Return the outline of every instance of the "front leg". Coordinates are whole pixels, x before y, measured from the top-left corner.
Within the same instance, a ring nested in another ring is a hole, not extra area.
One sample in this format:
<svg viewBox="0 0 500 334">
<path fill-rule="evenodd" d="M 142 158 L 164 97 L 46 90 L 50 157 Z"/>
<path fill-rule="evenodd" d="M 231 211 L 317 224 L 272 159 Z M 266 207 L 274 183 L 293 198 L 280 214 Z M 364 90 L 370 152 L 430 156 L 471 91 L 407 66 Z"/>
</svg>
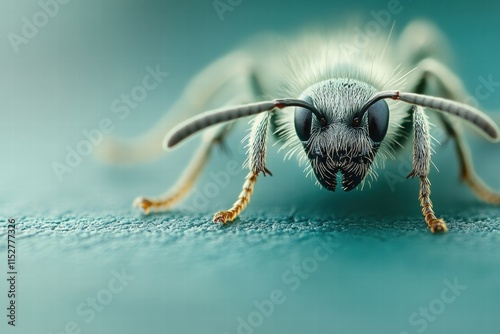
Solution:
<svg viewBox="0 0 500 334">
<path fill-rule="evenodd" d="M 266 112 L 260 114 L 255 117 L 249 137 L 247 157 L 247 161 L 245 163 L 245 167 L 249 167 L 250 171 L 246 177 L 242 190 L 237 200 L 229 210 L 219 211 L 214 215 L 213 220 L 216 223 L 220 223 L 224 224 L 233 221 L 245 209 L 249 202 L 259 173 L 272 175 L 270 171 L 265 166 L 266 150 L 266 146 L 269 128 L 270 112 Z"/>
<path fill-rule="evenodd" d="M 464 140 L 460 124 L 445 115 L 440 115 L 440 119 L 444 126 L 446 133 L 454 140 L 457 154 L 460 165 L 460 179 L 467 184 L 480 199 L 491 204 L 500 205 L 500 193 L 489 188 L 475 172 L 469 149 L 467 144 Z M 459 78 L 444 65 L 433 59 L 428 58 L 421 61 L 418 67 L 421 71 L 421 76 L 416 86 L 416 92 L 424 94 L 431 78 L 437 81 L 442 96 L 446 98 L 458 101 L 462 101 L 466 100 L 467 94 Z"/>
<path fill-rule="evenodd" d="M 420 180 L 420 190 L 419 199 L 423 214 L 428 227 L 432 233 L 439 232 L 447 232 L 447 227 L 443 219 L 440 219 L 436 217 L 434 212 L 432 202 L 430 198 L 431 192 L 430 186 L 431 186 L 428 176 L 430 168 L 431 156 L 431 145 L 429 129 L 429 125 L 421 107 L 415 106 L 413 110 L 414 118 L 414 135 L 413 158 L 413 170 L 407 177 L 412 178 L 418 176 Z"/>
</svg>

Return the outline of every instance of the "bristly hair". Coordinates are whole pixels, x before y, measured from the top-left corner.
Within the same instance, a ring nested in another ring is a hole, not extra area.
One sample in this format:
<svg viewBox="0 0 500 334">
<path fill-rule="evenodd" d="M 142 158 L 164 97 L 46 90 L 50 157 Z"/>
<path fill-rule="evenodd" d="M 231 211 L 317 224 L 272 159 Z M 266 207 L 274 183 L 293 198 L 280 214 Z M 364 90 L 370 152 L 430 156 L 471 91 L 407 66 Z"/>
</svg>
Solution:
<svg viewBox="0 0 500 334">
<path fill-rule="evenodd" d="M 364 82 L 374 87 L 379 91 L 388 90 L 404 90 L 407 76 L 414 70 L 405 68 L 404 64 L 398 63 L 394 55 L 395 51 L 388 35 L 382 34 L 367 41 L 365 45 L 359 46 L 353 43 L 354 26 L 338 33 L 324 32 L 306 33 L 294 40 L 282 40 L 283 47 L 275 47 L 273 56 L 266 58 L 266 62 L 276 75 L 276 81 L 273 86 L 278 87 L 275 91 L 267 92 L 270 96 L 287 96 L 296 98 L 309 87 L 324 80 L 339 78 L 349 78 Z M 409 106 L 396 101 L 388 101 L 391 110 L 389 127 L 386 139 L 382 143 L 365 180 L 369 183 L 377 178 L 377 174 L 375 169 L 379 166 L 383 167 L 386 159 L 390 158 L 394 159 L 393 147 L 402 145 L 394 141 L 402 131 L 403 118 L 408 115 Z M 276 144 L 282 145 L 278 151 L 286 151 L 284 158 L 288 160 L 297 155 L 299 163 L 304 166 L 306 175 L 311 175 L 312 169 L 301 142 L 297 138 L 294 126 L 294 113 L 289 111 L 282 111 L 278 110 L 276 120 L 277 127 L 276 132 L 280 138 Z"/>
</svg>

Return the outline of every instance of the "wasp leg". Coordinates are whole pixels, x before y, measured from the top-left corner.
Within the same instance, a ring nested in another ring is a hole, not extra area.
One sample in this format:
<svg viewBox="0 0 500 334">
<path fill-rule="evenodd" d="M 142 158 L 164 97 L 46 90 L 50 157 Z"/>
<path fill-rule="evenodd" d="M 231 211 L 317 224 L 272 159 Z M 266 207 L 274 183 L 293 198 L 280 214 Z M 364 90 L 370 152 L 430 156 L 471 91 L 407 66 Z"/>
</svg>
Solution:
<svg viewBox="0 0 500 334">
<path fill-rule="evenodd" d="M 444 126 L 445 131 L 454 141 L 457 154 L 460 165 L 460 179 L 471 188 L 474 193 L 483 201 L 493 204 L 500 205 L 500 193 L 496 192 L 485 185 L 479 176 L 475 173 L 469 149 L 463 138 L 462 130 L 458 123 L 454 120 L 444 115 L 439 115 L 440 119 Z M 432 59 L 424 59 L 419 66 L 422 72 L 422 78 L 420 82 L 417 86 L 417 90 L 424 91 L 427 84 L 430 78 L 434 78 L 437 82 L 440 88 L 440 92 L 443 97 L 455 100 L 461 102 L 467 98 L 467 94 L 459 78 L 455 75 L 444 65 Z"/>
<path fill-rule="evenodd" d="M 454 140 L 457 154 L 460 165 L 460 178 L 464 183 L 470 187 L 477 197 L 486 202 L 491 204 L 500 205 L 500 193 L 496 192 L 488 187 L 475 172 L 474 169 L 469 149 L 467 145 L 459 131 L 452 123 L 445 119 L 442 120 L 448 133 Z"/>
<path fill-rule="evenodd" d="M 186 119 L 206 110 L 213 101 L 225 100 L 228 105 L 246 103 L 255 100 L 253 82 L 254 70 L 253 61 L 243 52 L 235 52 L 210 65 L 191 81 L 182 95 L 167 114 L 147 133 L 137 138 L 130 140 L 106 138 L 96 154 L 103 160 L 110 163 L 139 163 L 154 159 L 165 153 L 162 145 L 165 134 L 175 126 Z M 141 207 L 147 215 L 151 211 L 166 211 L 185 197 L 189 192 L 202 171 L 215 144 L 222 142 L 223 138 L 231 127 L 231 123 L 207 131 L 201 145 L 192 158 L 186 170 L 174 187 L 165 194 L 157 198 L 138 197 L 134 202 L 134 206 Z"/>
<path fill-rule="evenodd" d="M 447 227 L 445 222 L 443 219 L 437 218 L 434 212 L 432 202 L 430 197 L 431 193 L 431 185 L 428 176 L 430 168 L 431 156 L 431 147 L 428 121 L 421 107 L 415 106 L 413 115 L 414 119 L 414 134 L 413 157 L 413 167 L 412 172 L 407 176 L 410 178 L 419 177 L 420 181 L 420 187 L 419 198 L 422 212 L 428 227 L 432 233 L 441 232 L 447 232 Z"/>
<path fill-rule="evenodd" d="M 188 118 L 192 117 L 206 110 L 215 99 L 229 101 L 253 101 L 252 88 L 249 84 L 253 63 L 249 56 L 242 52 L 234 52 L 210 65 L 191 80 L 182 95 L 161 120 L 156 123 L 154 127 L 144 134 L 132 139 L 124 139 L 112 136 L 106 137 L 96 151 L 98 158 L 107 163 L 135 164 L 151 161 L 160 157 L 165 153 L 162 144 L 165 135 L 175 126 Z"/>
<path fill-rule="evenodd" d="M 242 190 L 237 199 L 230 209 L 217 212 L 213 218 L 213 222 L 225 224 L 232 221 L 238 217 L 241 212 L 245 209 L 249 202 L 259 173 L 272 175 L 265 166 L 266 150 L 266 146 L 269 128 L 270 113 L 266 112 L 258 115 L 254 118 L 252 128 L 249 136 L 248 149 L 248 157 L 245 166 L 249 168 L 250 171 L 245 179 Z"/>
<path fill-rule="evenodd" d="M 400 36 L 396 51 L 400 59 L 402 60 L 412 68 L 422 60 L 426 58 L 431 58 L 441 61 L 449 61 L 451 54 L 450 49 L 451 51 L 450 45 L 446 37 L 440 29 L 433 23 L 426 20 L 418 19 L 412 21 L 405 27 Z"/>
<path fill-rule="evenodd" d="M 187 195 L 188 195 L 195 182 L 200 175 L 208 159 L 213 148 L 217 144 L 222 143 L 224 137 L 229 131 L 233 123 L 228 124 L 210 131 L 207 131 L 202 144 L 193 156 L 189 164 L 187 169 L 176 184 L 165 194 L 155 199 L 140 197 L 136 198 L 133 204 L 133 206 L 142 208 L 145 214 L 147 214 L 151 211 L 159 212 L 160 211 L 166 211 L 183 199 Z"/>
</svg>

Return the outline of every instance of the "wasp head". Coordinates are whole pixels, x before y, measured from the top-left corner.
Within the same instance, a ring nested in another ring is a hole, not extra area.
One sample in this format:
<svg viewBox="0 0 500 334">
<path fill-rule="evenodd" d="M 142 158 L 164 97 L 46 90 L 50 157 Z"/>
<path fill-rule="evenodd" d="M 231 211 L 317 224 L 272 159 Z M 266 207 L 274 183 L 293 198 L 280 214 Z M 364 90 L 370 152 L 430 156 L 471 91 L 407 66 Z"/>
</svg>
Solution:
<svg viewBox="0 0 500 334">
<path fill-rule="evenodd" d="M 337 184 L 337 177 L 340 172 L 342 176 L 342 187 L 343 191 L 349 191 L 357 187 L 365 178 L 371 167 L 378 149 L 388 130 L 389 118 L 389 109 L 387 104 L 384 100 L 380 100 L 369 106 L 364 114 L 359 113 L 373 95 L 378 92 L 375 88 L 363 82 L 351 79 L 335 79 L 320 82 L 310 87 L 299 97 L 316 108 L 325 118 L 317 119 L 309 109 L 296 106 L 294 118 L 295 129 L 298 137 L 302 143 L 315 175 L 319 183 L 328 190 L 335 191 Z"/>
</svg>

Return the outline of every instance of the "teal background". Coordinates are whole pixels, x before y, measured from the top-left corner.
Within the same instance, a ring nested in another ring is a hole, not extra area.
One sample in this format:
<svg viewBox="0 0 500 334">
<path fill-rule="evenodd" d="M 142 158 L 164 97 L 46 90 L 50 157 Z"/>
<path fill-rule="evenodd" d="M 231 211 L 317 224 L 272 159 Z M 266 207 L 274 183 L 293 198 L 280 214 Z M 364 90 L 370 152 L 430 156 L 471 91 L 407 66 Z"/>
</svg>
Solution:
<svg viewBox="0 0 500 334">
<path fill-rule="evenodd" d="M 13 330 L 2 315 L 1 333 L 60 333 L 73 320 L 83 333 L 237 333 L 238 317 L 246 318 L 256 310 L 254 303 L 270 298 L 271 291 L 281 289 L 286 299 L 253 333 L 418 333 L 422 327 L 412 325 L 408 318 L 440 297 L 446 280 L 468 286 L 423 332 L 428 333 L 496 333 L 500 325 L 500 209 L 480 203 L 465 186 L 458 183 L 454 152 L 449 142 L 437 148 L 431 177 L 436 211 L 448 221 L 450 233 L 436 237 L 426 231 L 417 202 L 418 185 L 415 180 L 396 184 L 394 192 L 383 177 L 369 190 L 351 193 L 332 193 L 318 189 L 293 161 L 283 162 L 275 147 L 270 148 L 268 165 L 275 176 L 259 179 L 251 205 L 234 225 L 220 227 L 209 222 L 214 212 L 231 204 L 238 194 L 245 172 L 231 177 L 231 182 L 203 207 L 196 207 L 191 197 L 184 206 L 169 213 L 145 217 L 129 206 L 137 195 L 159 194 L 170 186 L 183 169 L 196 141 L 150 164 L 129 167 L 104 165 L 92 157 L 84 157 L 82 164 L 59 182 L 50 164 L 65 161 L 67 145 L 73 147 L 84 138 L 81 131 L 96 128 L 103 118 L 111 118 L 115 127 L 113 134 L 127 137 L 143 133 L 168 110 L 193 75 L 215 59 L 237 47 L 258 32 L 269 31 L 290 35 L 309 25 L 339 25 L 354 14 L 369 20 L 370 11 L 386 9 L 388 1 L 325 1 L 305 2 L 244 0 L 220 21 L 211 1 L 70 1 L 16 54 L 6 37 L 10 32 L 20 33 L 23 16 L 30 17 L 41 9 L 36 1 L 0 2 L 0 221 L 0 268 L 6 273 L 6 219 L 17 219 L 18 293 L 18 325 Z M 455 56 L 450 63 L 472 93 L 483 76 L 500 80 L 499 5 L 491 1 L 457 2 L 412 1 L 402 1 L 403 11 L 395 17 L 397 33 L 413 18 L 426 18 L 436 23 L 448 37 Z M 111 111 L 111 102 L 141 83 L 147 68 L 158 65 L 170 75 L 122 122 Z M 89 324 L 76 312 L 77 306 L 107 287 L 114 270 L 123 270 L 135 277 Z M 477 171 L 494 189 L 500 189 L 498 146 L 470 135 Z M 283 278 L 292 267 L 308 261 L 320 243 L 339 246 L 293 292 Z M 228 137 L 233 150 L 229 156 L 217 150 L 197 188 L 201 193 L 211 180 L 208 173 L 225 170 L 227 161 L 244 162 L 238 146 L 246 127 L 241 126 Z M 496 90 L 480 105 L 499 119 L 500 93 Z M 0 309 L 5 310 L 7 285 L 3 275 L 0 281 Z M 398 174 L 397 162 L 389 169 Z"/>
</svg>

